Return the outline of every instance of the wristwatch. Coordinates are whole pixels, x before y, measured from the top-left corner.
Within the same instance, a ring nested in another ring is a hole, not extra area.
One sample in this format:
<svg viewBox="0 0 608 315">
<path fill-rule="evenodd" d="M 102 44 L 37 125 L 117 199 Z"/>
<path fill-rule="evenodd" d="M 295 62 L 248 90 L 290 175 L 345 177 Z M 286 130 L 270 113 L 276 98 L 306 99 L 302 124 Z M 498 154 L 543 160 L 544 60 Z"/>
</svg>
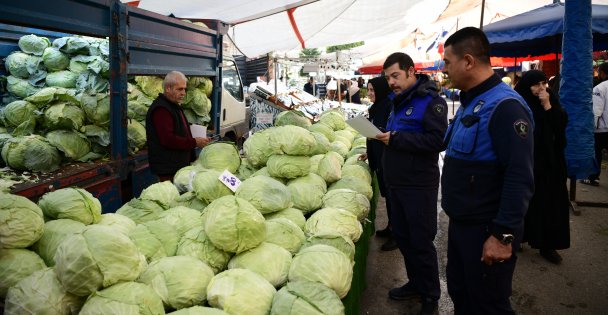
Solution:
<svg viewBox="0 0 608 315">
<path fill-rule="evenodd" d="M 508 245 L 512 243 L 514 239 L 514 238 L 513 234 L 508 234 L 496 233 L 491 234 L 496 238 L 504 245 Z"/>
</svg>

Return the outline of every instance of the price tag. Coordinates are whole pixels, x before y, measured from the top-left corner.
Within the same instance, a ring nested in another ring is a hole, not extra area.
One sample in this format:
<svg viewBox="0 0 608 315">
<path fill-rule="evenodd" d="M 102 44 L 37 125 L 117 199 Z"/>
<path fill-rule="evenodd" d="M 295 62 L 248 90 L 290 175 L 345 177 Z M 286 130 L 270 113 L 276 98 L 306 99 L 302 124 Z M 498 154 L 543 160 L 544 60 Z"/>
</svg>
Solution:
<svg viewBox="0 0 608 315">
<path fill-rule="evenodd" d="M 224 170 L 220 175 L 218 179 L 231 190 L 235 192 L 241 183 L 241 182 L 237 177 L 227 170 Z"/>
<path fill-rule="evenodd" d="M 259 112 L 261 113 L 256 113 L 256 123 L 261 124 L 272 124 L 273 122 L 273 113 Z"/>
</svg>

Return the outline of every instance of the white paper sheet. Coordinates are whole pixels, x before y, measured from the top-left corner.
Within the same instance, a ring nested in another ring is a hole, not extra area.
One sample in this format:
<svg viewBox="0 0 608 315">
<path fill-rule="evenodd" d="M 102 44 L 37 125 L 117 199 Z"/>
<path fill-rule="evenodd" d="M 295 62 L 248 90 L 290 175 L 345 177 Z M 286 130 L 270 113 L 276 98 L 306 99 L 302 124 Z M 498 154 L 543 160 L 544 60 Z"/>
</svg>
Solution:
<svg viewBox="0 0 608 315">
<path fill-rule="evenodd" d="M 346 121 L 350 126 L 356 130 L 362 135 L 368 138 L 376 138 L 377 134 L 383 133 L 379 129 L 363 116 L 358 116 L 353 118 Z"/>
<path fill-rule="evenodd" d="M 196 124 L 191 124 L 190 127 L 191 133 L 194 138 L 200 137 L 205 138 L 206 138 L 206 126 L 204 126 Z"/>
</svg>

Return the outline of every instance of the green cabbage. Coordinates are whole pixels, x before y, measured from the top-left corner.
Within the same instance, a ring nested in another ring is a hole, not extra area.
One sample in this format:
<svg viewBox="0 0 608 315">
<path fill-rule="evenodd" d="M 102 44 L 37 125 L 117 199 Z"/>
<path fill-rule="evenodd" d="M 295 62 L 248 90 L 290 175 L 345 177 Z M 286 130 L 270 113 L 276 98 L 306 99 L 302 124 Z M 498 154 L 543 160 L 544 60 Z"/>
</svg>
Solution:
<svg viewBox="0 0 608 315">
<path fill-rule="evenodd" d="M 321 133 L 317 132 L 312 132 L 313 136 L 314 136 L 316 141 L 316 145 L 314 149 L 311 153 L 312 155 L 323 154 L 327 153 L 329 151 L 330 147 L 330 143 L 326 136 Z"/>
<path fill-rule="evenodd" d="M 188 108 L 192 110 L 196 115 L 201 116 L 209 116 L 211 109 L 211 103 L 208 99 L 206 95 L 204 90 L 198 89 L 186 89 L 186 95 L 184 99 L 183 104 L 184 108 Z"/>
<path fill-rule="evenodd" d="M 342 178 L 350 177 L 354 177 L 360 179 L 365 182 L 370 184 L 370 186 L 372 182 L 372 178 L 370 173 L 369 170 L 364 167 L 360 165 L 344 165 L 342 168 Z"/>
<path fill-rule="evenodd" d="M 344 163 L 344 165 L 358 165 L 362 167 L 371 173 L 371 171 L 368 164 L 364 161 L 359 160 L 359 154 L 355 154 L 347 159 Z"/>
<path fill-rule="evenodd" d="M 72 36 L 64 37 L 55 39 L 52 44 L 55 48 L 59 49 L 63 52 L 67 53 L 71 55 L 80 54 L 87 54 L 89 51 L 89 41 L 84 38 Z"/>
<path fill-rule="evenodd" d="M 85 119 L 85 115 L 82 109 L 78 106 L 67 103 L 56 103 L 51 105 L 44 111 L 45 123 L 47 128 L 52 130 L 59 129 L 70 129 L 79 130 L 84 125 Z"/>
<path fill-rule="evenodd" d="M 330 127 L 335 131 L 341 130 L 346 128 L 346 121 L 343 113 L 338 109 L 334 109 L 323 112 L 320 117 L 319 122 L 325 124 Z"/>
<path fill-rule="evenodd" d="M 316 141 L 314 135 L 309 131 L 304 128 L 290 125 L 270 128 L 271 133 L 269 137 L 270 145 L 275 149 L 272 151 L 279 151 L 289 155 L 311 155 L 315 149 L 316 145 Z"/>
<path fill-rule="evenodd" d="M 88 64 L 97 58 L 96 56 L 78 55 L 70 59 L 69 64 L 69 70 L 75 73 L 79 74 L 88 70 Z"/>
<path fill-rule="evenodd" d="M 289 273 L 288 280 L 290 282 L 304 281 L 319 282 L 334 290 L 340 298 L 344 298 L 350 289 L 353 273 L 353 264 L 345 254 L 339 250 L 331 246 L 318 244 L 303 249 L 294 256 Z"/>
<path fill-rule="evenodd" d="M 28 314 L 51 315 L 66 315 L 77 314 L 80 310 L 84 302 L 84 298 L 78 297 L 69 293 L 64 289 L 59 281 L 53 268 L 46 268 L 35 272 L 18 282 L 16 285 L 9 289 L 5 303 L 5 314 Z"/>
<path fill-rule="evenodd" d="M 42 210 L 34 203 L 25 197 L 0 192 L 0 248 L 24 248 L 28 247 L 37 241 L 43 235 L 44 223 Z"/>
<path fill-rule="evenodd" d="M 24 100 L 36 105 L 36 107 L 40 108 L 49 103 L 55 99 L 55 93 L 57 92 L 58 88 L 52 87 L 45 87 L 40 90 L 34 94 L 24 99 Z"/>
<path fill-rule="evenodd" d="M 54 255 L 59 245 L 64 239 L 73 234 L 80 233 L 85 227 L 84 223 L 69 219 L 58 219 L 49 221 L 44 224 L 44 232 L 41 238 L 33 245 L 32 249 L 43 259 L 47 266 L 51 267 L 55 265 Z"/>
<path fill-rule="evenodd" d="M 89 141 L 87 137 L 80 133 L 75 131 L 61 130 L 55 130 L 46 134 L 46 137 L 50 144 L 54 146 L 62 152 L 63 152 L 66 157 L 71 160 L 81 160 L 86 154 L 90 152 L 91 146 Z"/>
<path fill-rule="evenodd" d="M 135 79 L 136 83 L 147 96 L 154 99 L 159 96 L 157 95 L 163 92 L 163 79 L 159 77 L 153 76 L 136 76 Z"/>
<path fill-rule="evenodd" d="M 270 243 L 264 242 L 257 247 L 234 256 L 228 263 L 228 269 L 242 268 L 250 270 L 262 276 L 275 287 L 280 287 L 286 282 L 293 255 L 285 249 L 277 245 Z"/>
<path fill-rule="evenodd" d="M 322 178 L 315 174 L 309 174 L 306 176 L 297 178 L 290 181 L 287 186 L 291 195 L 294 207 L 301 210 L 306 214 L 321 208 L 322 204 L 322 199 L 327 189 L 325 181 Z"/>
<path fill-rule="evenodd" d="M 269 220 L 277 218 L 285 218 L 291 221 L 295 224 L 301 229 L 303 230 L 305 226 L 306 220 L 302 211 L 298 209 L 294 208 L 288 208 L 277 212 L 266 214 L 264 216 L 266 220 Z"/>
<path fill-rule="evenodd" d="M 187 256 L 175 256 L 162 258 L 150 264 L 146 270 L 139 277 L 138 282 L 144 283 L 150 286 L 161 298 L 164 304 L 168 308 L 179 309 L 201 304 L 206 300 L 207 290 L 207 286 L 214 275 L 212 269 L 203 262 L 195 258 Z"/>
<path fill-rule="evenodd" d="M 193 190 L 193 182 L 195 175 L 199 172 L 204 170 L 203 168 L 197 165 L 187 166 L 182 168 L 176 172 L 173 178 L 173 183 L 177 188 L 180 193 L 188 192 Z"/>
<path fill-rule="evenodd" d="M 339 141 L 339 138 L 341 137 L 336 137 L 336 141 L 330 143 L 330 150 L 336 152 L 341 155 L 343 159 L 347 156 L 349 151 L 349 147 L 343 142 Z"/>
<path fill-rule="evenodd" d="M 239 153 L 237 148 L 234 144 L 225 142 L 214 142 L 204 147 L 195 163 L 206 169 L 213 169 L 222 172 L 227 169 L 230 173 L 236 173 L 240 165 L 241 161 Z"/>
<path fill-rule="evenodd" d="M 339 130 L 335 132 L 336 137 L 342 137 L 345 141 L 346 139 L 345 144 L 349 147 L 351 146 L 355 138 L 355 137 L 350 131 L 346 130 Z"/>
<path fill-rule="evenodd" d="M 362 137 L 356 137 L 353 142 L 352 146 L 355 147 L 359 147 L 361 146 L 366 147 L 367 145 L 367 139 L 368 138 L 360 136 Z"/>
<path fill-rule="evenodd" d="M 280 182 L 272 178 L 265 176 L 255 176 L 243 181 L 236 191 L 235 196 L 246 200 L 263 214 L 270 213 L 289 208 L 292 204 L 292 197 L 287 187 Z"/>
<path fill-rule="evenodd" d="M 242 181 L 246 180 L 247 179 L 253 175 L 257 170 L 246 158 L 241 158 L 241 163 L 237 172 L 235 175 Z"/>
<path fill-rule="evenodd" d="M 95 125 L 103 127 L 109 127 L 110 121 L 110 100 L 108 94 L 104 93 L 93 94 L 83 93 L 81 97 L 81 106 L 85 113 L 87 121 Z"/>
<path fill-rule="evenodd" d="M 201 226 L 203 224 L 203 220 L 201 212 L 185 207 L 181 206 L 177 206 L 169 209 L 163 212 L 159 217 L 158 221 L 162 221 L 174 227 L 180 236 L 187 231 L 193 227 L 197 226 Z"/>
<path fill-rule="evenodd" d="M 130 100 L 128 102 L 128 112 L 127 114 L 128 118 L 137 120 L 138 121 L 145 121 L 148 109 L 149 109 L 148 105 L 145 104 L 138 101 L 134 101 Z"/>
<path fill-rule="evenodd" d="M 338 135 L 336 135 L 336 138 L 334 142 L 339 142 L 343 144 L 346 148 L 347 154 L 351 148 L 352 142 L 348 139 L 342 136 Z M 331 149 L 331 145 L 330 143 L 330 147 Z"/>
<path fill-rule="evenodd" d="M 302 112 L 295 110 L 291 110 L 285 111 L 279 113 L 276 117 L 274 122 L 274 126 L 278 126 L 291 125 L 297 126 L 305 128 L 311 125 L 310 121 Z"/>
<path fill-rule="evenodd" d="M 61 189 L 44 194 L 38 202 L 38 204 L 46 217 L 53 219 L 70 219 L 81 222 L 86 225 L 90 224 L 97 223 L 101 220 L 101 211 L 102 209 L 100 201 L 87 191 L 80 188 L 63 188 Z"/>
<path fill-rule="evenodd" d="M 243 145 L 243 149 L 246 157 L 251 164 L 256 167 L 262 167 L 266 164 L 268 160 L 271 155 L 280 153 L 280 149 L 271 146 L 270 141 L 270 136 L 272 132 L 270 128 L 255 133 L 246 139 Z"/>
<path fill-rule="evenodd" d="M 310 131 L 313 132 L 317 132 L 322 134 L 325 135 L 330 143 L 334 141 L 335 141 L 335 134 L 331 126 L 328 125 L 323 123 L 316 123 L 306 128 Z"/>
<path fill-rule="evenodd" d="M 76 82 L 78 78 L 78 74 L 67 70 L 59 71 L 47 74 L 46 79 L 46 86 L 57 87 L 72 88 L 76 88 Z"/>
<path fill-rule="evenodd" d="M 208 302 L 211 306 L 222 309 L 230 314 L 265 315 L 270 312 L 273 297 L 276 291 L 272 284 L 256 273 L 246 269 L 229 269 L 215 276 L 211 281 L 207 289 L 207 296 Z"/>
<path fill-rule="evenodd" d="M 163 221 L 150 221 L 139 224 L 130 232 L 129 237 L 133 242 L 141 254 L 143 254 L 148 262 L 152 262 L 161 258 L 175 255 L 179 238 L 178 233 L 172 225 L 170 225 Z"/>
<path fill-rule="evenodd" d="M 266 231 L 265 220 L 261 213 L 246 200 L 232 196 L 224 196 L 210 203 L 205 212 L 206 218 L 204 225 L 204 229 L 212 243 L 217 247 L 227 252 L 235 253 L 239 253 L 258 246 L 266 238 Z"/>
<path fill-rule="evenodd" d="M 268 160 L 267 165 L 267 169 L 269 174 L 274 177 L 287 178 L 293 178 L 300 177 L 304 176 L 308 174 L 310 170 L 310 158 L 306 156 L 277 155 L 276 155 L 272 155 Z"/>
<path fill-rule="evenodd" d="M 174 199 L 171 206 L 172 207 L 182 206 L 193 209 L 202 213 L 208 205 L 207 203 L 197 198 L 195 192 L 187 192 Z"/>
<path fill-rule="evenodd" d="M 208 307 L 196 306 L 192 306 L 194 307 L 186 308 L 173 312 L 167 314 L 174 315 L 229 315 L 229 314 L 219 309 Z"/>
<path fill-rule="evenodd" d="M 356 216 L 350 212 L 346 210 L 338 208 L 324 208 L 313 213 L 306 223 L 304 232 L 310 236 L 332 234 L 339 234 L 349 237 L 355 243 L 360 237 L 362 233 L 362 227 Z"/>
<path fill-rule="evenodd" d="M 207 236 L 202 226 L 196 226 L 185 232 L 179 241 L 177 248 L 176 255 L 185 256 L 192 256 L 204 262 L 213 270 L 214 274 L 217 274 L 225 269 L 232 255 L 216 247 Z"/>
<path fill-rule="evenodd" d="M 218 179 L 221 173 L 215 170 L 205 170 L 196 174 L 194 178 L 193 187 L 196 194 L 197 198 L 207 203 L 210 203 L 215 200 L 221 197 L 226 196 L 233 195 L 232 191 L 221 182 Z"/>
<path fill-rule="evenodd" d="M 341 189 L 341 188 L 350 189 L 362 194 L 370 201 L 373 196 L 373 192 L 372 187 L 369 182 L 355 177 L 344 177 L 331 185 L 328 190 Z"/>
<path fill-rule="evenodd" d="M 157 201 L 134 198 L 129 201 L 116 211 L 117 214 L 121 214 L 128 217 L 138 224 L 154 220 L 156 220 L 164 210 L 163 206 L 160 205 Z"/>
<path fill-rule="evenodd" d="M 40 89 L 32 85 L 28 81 L 21 79 L 17 78 L 13 76 L 7 76 L 7 91 L 18 98 L 22 99 L 34 94 L 40 90 Z"/>
<path fill-rule="evenodd" d="M 22 52 L 17 51 L 10 54 L 6 57 L 5 62 L 5 67 L 9 72 L 12 76 L 23 79 L 28 79 L 30 75 L 34 74 L 40 67 L 41 58 L 27 54 Z"/>
<path fill-rule="evenodd" d="M 124 215 L 113 213 L 105 213 L 107 214 L 102 214 L 101 219 L 97 224 L 102 225 L 109 226 L 124 234 L 128 236 L 136 227 L 136 223 L 132 220 Z"/>
<path fill-rule="evenodd" d="M 100 225 L 89 225 L 80 233 L 71 235 L 62 242 L 57 249 L 55 256 L 57 276 L 65 289 L 70 293 L 80 296 L 86 296 L 96 291 L 122 281 L 136 280 L 145 267 L 145 258 L 141 255 L 133 242 L 124 234 L 118 233 L 111 227 Z"/>
<path fill-rule="evenodd" d="M 319 161 L 317 170 L 317 174 L 322 178 L 328 183 L 332 183 L 338 181 L 342 176 L 340 160 L 333 154 L 328 153 L 323 157 Z"/>
<path fill-rule="evenodd" d="M 276 293 L 274 297 L 271 310 L 270 315 L 294 315 L 298 314 L 317 315 L 344 315 L 344 306 L 338 295 L 331 289 L 320 283 L 305 281 L 299 281 L 297 282 L 290 282 Z"/>
<path fill-rule="evenodd" d="M 367 150 L 366 146 L 361 146 L 355 147 L 353 144 L 353 146 L 347 155 L 347 158 L 349 158 L 352 156 L 359 155 L 367 152 Z"/>
<path fill-rule="evenodd" d="M 39 37 L 35 35 L 31 34 L 32 35 L 26 35 L 19 38 L 18 44 L 19 48 L 24 52 L 38 56 L 41 56 L 46 48 L 50 46 L 50 42 L 48 38 L 44 37 Z"/>
<path fill-rule="evenodd" d="M 141 192 L 140 199 L 145 200 L 150 200 L 155 201 L 165 209 L 169 208 L 175 198 L 179 197 L 179 192 L 175 186 L 169 181 L 163 181 L 165 182 L 156 183 L 149 186 Z"/>
<path fill-rule="evenodd" d="M 146 145 L 146 130 L 144 126 L 136 120 L 130 119 L 128 121 L 128 127 L 127 134 L 129 146 L 129 152 L 132 154 L 136 153 Z"/>
<path fill-rule="evenodd" d="M 318 155 L 311 156 L 310 159 L 311 166 L 310 171 L 310 173 L 313 173 L 318 175 L 319 172 L 318 169 L 320 161 L 325 157 L 325 154 L 316 154 Z"/>
<path fill-rule="evenodd" d="M 293 254 L 297 252 L 303 243 L 305 239 L 304 233 L 296 224 L 289 220 L 284 218 L 276 218 L 265 221 L 266 229 L 266 237 L 265 242 L 275 244 L 284 248 Z"/>
<path fill-rule="evenodd" d="M 38 135 L 32 135 L 30 136 L 16 137 L 6 141 L 2 149 L 2 158 L 6 163 L 10 167 L 17 170 L 28 170 L 36 172 L 50 172 L 58 169 L 61 162 L 61 157 L 59 151 L 44 138 Z"/>
<path fill-rule="evenodd" d="M 70 63 L 70 59 L 67 55 L 55 48 L 50 47 L 45 49 L 42 56 L 42 60 L 46 69 L 52 72 L 55 71 L 59 71 L 67 69 Z"/>
<path fill-rule="evenodd" d="M 94 125 L 87 125 L 83 127 L 85 135 L 90 139 L 90 141 L 104 147 L 109 145 L 110 143 L 110 134 L 108 130 L 104 128 Z"/>
<path fill-rule="evenodd" d="M 138 315 L 142 314 L 149 315 L 160 315 L 165 314 L 161 298 L 157 295 L 151 287 L 145 284 L 134 282 L 119 283 L 100 291 L 94 292 L 87 300 L 79 314 L 82 315 L 106 315 L 110 314 L 131 315 Z"/>
<path fill-rule="evenodd" d="M 324 208 L 341 208 L 349 211 L 355 215 L 360 221 L 367 217 L 370 209 L 370 201 L 362 194 L 350 189 L 335 189 L 329 191 L 323 198 L 322 202 Z"/>
<path fill-rule="evenodd" d="M 25 122 L 32 120 L 35 127 L 35 120 L 37 115 L 37 109 L 35 105 L 29 102 L 21 100 L 10 102 L 5 108 L 4 106 L 3 113 L 3 119 L 5 126 L 10 127 L 16 127 L 20 125 Z"/>
<path fill-rule="evenodd" d="M 354 261 L 356 247 L 352 240 L 348 237 L 343 235 L 337 234 L 319 234 L 308 237 L 304 243 L 301 247 L 300 250 L 314 245 L 321 244 L 332 246 L 338 249 L 344 253 L 352 261 Z"/>
<path fill-rule="evenodd" d="M 34 272 L 46 268 L 44 261 L 35 252 L 25 249 L 4 249 L 0 248 L 0 298 L 6 297 L 8 289 L 16 284 L 22 279 L 30 275 Z"/>
</svg>

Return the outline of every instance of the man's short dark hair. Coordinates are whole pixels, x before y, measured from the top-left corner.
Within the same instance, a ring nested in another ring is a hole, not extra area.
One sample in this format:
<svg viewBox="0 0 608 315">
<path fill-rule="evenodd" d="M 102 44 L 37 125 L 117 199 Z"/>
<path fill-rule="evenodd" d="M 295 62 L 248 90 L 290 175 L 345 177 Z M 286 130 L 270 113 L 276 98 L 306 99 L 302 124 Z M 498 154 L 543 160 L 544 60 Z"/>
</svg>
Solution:
<svg viewBox="0 0 608 315">
<path fill-rule="evenodd" d="M 488 65 L 490 64 L 490 53 L 489 42 L 484 32 L 478 28 L 472 27 L 467 27 L 457 31 L 453 34 L 445 41 L 444 46 L 445 47 L 451 46 L 452 51 L 456 56 L 462 57 L 466 54 L 470 54 L 477 60 Z"/>
<path fill-rule="evenodd" d="M 386 69 L 396 63 L 398 63 L 401 70 L 405 70 L 407 73 L 407 71 L 410 67 L 414 67 L 414 63 L 412 59 L 409 55 L 400 52 L 396 52 L 388 56 L 386 60 L 383 65 L 383 69 Z"/>
<path fill-rule="evenodd" d="M 605 62 L 603 63 L 598 66 L 598 75 L 599 73 L 599 72 L 603 72 L 604 74 L 608 75 L 608 62 Z"/>
</svg>

